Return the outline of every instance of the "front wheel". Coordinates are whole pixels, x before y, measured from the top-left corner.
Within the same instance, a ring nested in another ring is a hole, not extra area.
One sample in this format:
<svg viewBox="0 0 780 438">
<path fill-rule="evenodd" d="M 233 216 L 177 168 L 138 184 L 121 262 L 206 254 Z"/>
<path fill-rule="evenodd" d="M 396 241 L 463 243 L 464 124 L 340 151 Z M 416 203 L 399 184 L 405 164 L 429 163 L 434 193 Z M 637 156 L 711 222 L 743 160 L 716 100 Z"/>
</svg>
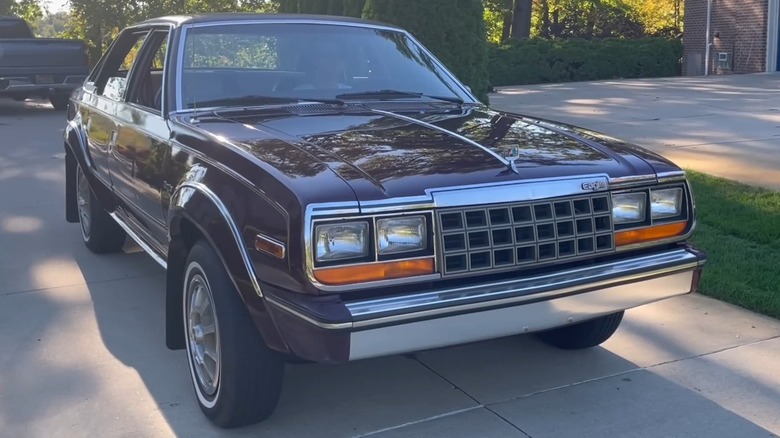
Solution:
<svg viewBox="0 0 780 438">
<path fill-rule="evenodd" d="M 616 313 L 607 315 L 594 319 L 571 325 L 541 332 L 537 335 L 542 341 L 555 347 L 567 350 L 585 349 L 597 346 L 609 339 L 615 333 L 621 322 L 624 315 L 624 310 Z"/>
<path fill-rule="evenodd" d="M 280 396 L 284 371 L 284 364 L 282 356 L 266 346 L 251 319 L 250 315 L 215 251 L 202 239 L 191 248 L 185 267 L 183 298 L 183 313 L 187 355 L 191 377 L 200 408 L 213 423 L 224 428 L 238 427 L 259 422 L 270 416 L 275 409 Z"/>
</svg>

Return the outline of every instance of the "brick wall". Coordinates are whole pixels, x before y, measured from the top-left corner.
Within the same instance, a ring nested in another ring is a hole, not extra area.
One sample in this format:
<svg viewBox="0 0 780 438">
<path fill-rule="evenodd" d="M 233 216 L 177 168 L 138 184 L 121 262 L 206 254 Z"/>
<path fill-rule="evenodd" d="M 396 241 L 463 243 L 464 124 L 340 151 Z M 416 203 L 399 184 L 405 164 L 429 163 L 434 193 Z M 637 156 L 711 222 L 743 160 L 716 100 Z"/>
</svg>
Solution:
<svg viewBox="0 0 780 438">
<path fill-rule="evenodd" d="M 713 39 L 713 45 L 711 49 L 709 70 L 710 74 L 753 73 L 765 71 L 767 30 L 768 0 L 713 0 L 711 27 L 711 34 L 719 37 Z M 707 14 L 707 0 L 685 0 L 683 75 L 699 75 L 704 73 L 706 20 Z M 725 67 L 718 65 L 718 52 L 729 52 L 729 61 Z"/>
</svg>

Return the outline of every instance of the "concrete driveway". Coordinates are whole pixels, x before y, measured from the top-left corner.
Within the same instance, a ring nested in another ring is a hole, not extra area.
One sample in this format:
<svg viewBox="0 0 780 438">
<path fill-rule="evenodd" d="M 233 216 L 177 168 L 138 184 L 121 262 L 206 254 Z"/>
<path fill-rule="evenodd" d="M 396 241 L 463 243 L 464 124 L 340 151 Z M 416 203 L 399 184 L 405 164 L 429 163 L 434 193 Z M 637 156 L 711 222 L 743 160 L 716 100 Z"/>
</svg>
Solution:
<svg viewBox="0 0 780 438">
<path fill-rule="evenodd" d="M 583 126 L 633 142 L 662 154 L 683 166 L 720 176 L 780 190 L 780 74 L 741 75 L 569 83 L 500 88 L 496 94 L 491 95 L 491 104 L 497 108 L 538 115 Z"/>
<path fill-rule="evenodd" d="M 126 254 L 99 257 L 88 252 L 80 240 L 78 225 L 64 222 L 62 139 L 63 116 L 44 104 L 0 102 L 0 431 L 7 437 L 169 437 L 247 436 L 278 437 L 516 437 L 765 437 L 780 433 L 780 323 L 695 294 L 629 311 L 619 332 L 602 347 L 580 352 L 564 352 L 543 345 L 527 335 L 416 354 L 363 361 L 343 366 L 289 365 L 281 402 L 275 415 L 262 425 L 226 432 L 212 427 L 199 412 L 187 373 L 185 353 L 165 350 L 163 334 L 164 272 L 145 255 L 129 245 Z"/>
</svg>

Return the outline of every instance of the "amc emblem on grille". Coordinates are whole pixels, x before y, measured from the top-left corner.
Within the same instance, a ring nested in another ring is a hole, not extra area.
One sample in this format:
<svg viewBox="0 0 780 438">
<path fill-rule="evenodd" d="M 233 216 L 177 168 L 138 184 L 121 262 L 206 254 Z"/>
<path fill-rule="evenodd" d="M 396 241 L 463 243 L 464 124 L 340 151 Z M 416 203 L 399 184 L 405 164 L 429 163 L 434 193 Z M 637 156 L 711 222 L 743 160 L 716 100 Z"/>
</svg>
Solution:
<svg viewBox="0 0 780 438">
<path fill-rule="evenodd" d="M 607 186 L 605 181 L 597 180 L 598 181 L 584 182 L 583 182 L 581 186 L 583 190 L 590 191 L 595 191 L 604 190 L 608 187 Z"/>
</svg>

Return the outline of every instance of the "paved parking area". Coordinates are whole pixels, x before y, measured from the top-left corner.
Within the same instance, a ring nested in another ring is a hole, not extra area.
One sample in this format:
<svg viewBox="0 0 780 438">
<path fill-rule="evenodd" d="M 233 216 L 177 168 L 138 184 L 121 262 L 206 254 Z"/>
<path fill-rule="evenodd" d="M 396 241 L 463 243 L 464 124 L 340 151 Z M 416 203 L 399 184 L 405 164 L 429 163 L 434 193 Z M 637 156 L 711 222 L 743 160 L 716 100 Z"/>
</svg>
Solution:
<svg viewBox="0 0 780 438">
<path fill-rule="evenodd" d="M 649 148 L 673 160 L 683 166 L 720 176 L 780 190 L 780 74 L 764 74 L 674 78 L 551 84 L 500 88 L 491 98 L 491 104 L 496 107 L 545 117 L 587 127 Z"/>
<path fill-rule="evenodd" d="M 126 254 L 99 256 L 89 253 L 80 241 L 78 225 L 64 222 L 62 132 L 65 117 L 45 104 L 0 101 L 0 436 L 14 437 L 165 437 L 252 436 L 275 437 L 535 437 L 763 437 L 780 435 L 780 323 L 695 294 L 629 311 L 619 332 L 599 349 L 567 353 L 543 345 L 526 335 L 410 355 L 368 360 L 341 366 L 289 365 L 280 406 L 270 421 L 253 427 L 226 432 L 213 428 L 197 410 L 183 352 L 166 350 L 163 336 L 164 272 L 145 255 L 129 245 Z"/>
</svg>

